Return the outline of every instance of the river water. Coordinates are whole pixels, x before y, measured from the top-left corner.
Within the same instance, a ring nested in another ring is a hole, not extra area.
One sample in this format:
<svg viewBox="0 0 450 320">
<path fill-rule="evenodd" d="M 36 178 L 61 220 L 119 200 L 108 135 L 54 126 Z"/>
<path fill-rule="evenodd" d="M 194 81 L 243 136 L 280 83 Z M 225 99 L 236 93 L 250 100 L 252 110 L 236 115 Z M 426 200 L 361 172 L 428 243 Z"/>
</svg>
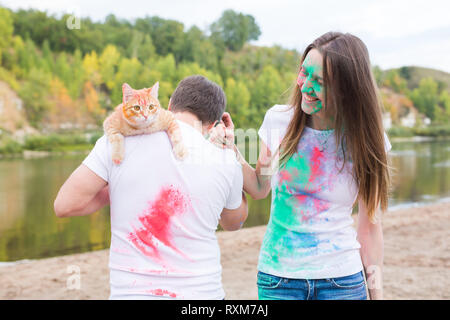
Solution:
<svg viewBox="0 0 450 320">
<path fill-rule="evenodd" d="M 56 218 L 53 211 L 53 202 L 60 187 L 70 174 L 83 161 L 84 155 L 74 155 L 70 156 L 57 156 L 33 159 L 0 159 L 0 262 L 41 258 L 90 251 L 109 247 L 110 237 L 108 207 L 90 216 L 62 219 Z M 393 187 L 390 203 L 390 208 L 398 208 L 450 199 L 450 140 L 444 141 L 399 142 L 392 143 L 391 160 L 394 170 Z M 266 224 L 269 218 L 270 206 L 270 196 L 263 200 L 255 201 L 249 200 L 249 217 L 244 226 L 247 227 Z"/>
</svg>

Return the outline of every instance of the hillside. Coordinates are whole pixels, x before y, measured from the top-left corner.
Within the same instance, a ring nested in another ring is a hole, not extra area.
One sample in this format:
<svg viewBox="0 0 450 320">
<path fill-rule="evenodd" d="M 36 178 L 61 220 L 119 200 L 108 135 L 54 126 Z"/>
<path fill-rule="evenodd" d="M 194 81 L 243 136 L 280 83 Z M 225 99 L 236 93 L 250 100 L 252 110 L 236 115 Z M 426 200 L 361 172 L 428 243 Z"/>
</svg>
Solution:
<svg viewBox="0 0 450 320">
<path fill-rule="evenodd" d="M 100 129 L 104 118 L 122 100 L 122 85 L 125 81 L 135 89 L 148 87 L 157 81 L 160 85 L 158 95 L 161 105 L 166 107 L 172 93 L 181 79 L 193 74 L 203 75 L 222 86 L 227 96 L 227 111 L 232 114 L 236 128 L 259 128 L 268 108 L 274 104 L 285 103 L 296 75 L 301 53 L 277 46 L 265 47 L 251 45 L 249 40 L 257 40 L 260 30 L 253 17 L 229 10 L 224 11 L 221 17 L 204 31 L 194 26 L 187 29 L 181 22 L 149 16 L 131 20 L 126 20 L 110 15 L 103 21 L 95 22 L 82 18 L 83 29 L 69 30 L 66 25 L 65 17 L 58 17 L 36 10 L 21 10 L 13 11 L 0 6 L 0 19 L 6 27 L 0 27 L 0 39 L 5 39 L 0 45 L 0 80 L 8 84 L 15 92 L 13 98 L 3 98 L 21 102 L 21 121 L 17 120 L 17 110 L 11 107 L 4 115 L 0 129 L 13 132 L 28 123 L 42 133 L 54 133 L 69 134 L 74 131 L 81 132 Z M 410 110 L 417 110 L 413 115 L 426 116 L 434 124 L 447 126 L 450 122 L 450 73 L 419 67 L 403 67 L 384 71 L 379 68 L 374 68 L 375 79 L 381 88 L 388 88 L 383 93 L 387 108 L 391 112 L 392 124 L 397 126 Z"/>
<path fill-rule="evenodd" d="M 395 70 L 399 72 L 400 76 L 406 80 L 407 82 L 408 89 L 411 90 L 418 87 L 421 79 L 429 77 L 433 78 L 437 83 L 442 83 L 442 89 L 450 90 L 450 73 L 439 70 L 429 68 L 414 66 L 406 66 L 395 69 L 389 69 L 385 71 L 387 72 L 390 70 Z"/>
</svg>

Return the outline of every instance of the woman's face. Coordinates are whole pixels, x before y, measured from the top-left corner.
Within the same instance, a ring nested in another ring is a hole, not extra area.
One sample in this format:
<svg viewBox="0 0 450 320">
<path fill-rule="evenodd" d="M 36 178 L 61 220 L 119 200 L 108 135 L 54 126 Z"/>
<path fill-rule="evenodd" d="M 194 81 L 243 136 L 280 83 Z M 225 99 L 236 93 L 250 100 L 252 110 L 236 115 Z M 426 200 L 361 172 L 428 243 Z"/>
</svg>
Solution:
<svg viewBox="0 0 450 320">
<path fill-rule="evenodd" d="M 323 65 L 323 59 L 321 53 L 316 49 L 311 49 L 308 53 L 301 67 L 297 82 L 298 85 L 302 93 L 302 102 L 301 107 L 304 112 L 311 115 L 323 110 L 325 94 L 323 83 L 323 73 L 322 69 Z"/>
</svg>

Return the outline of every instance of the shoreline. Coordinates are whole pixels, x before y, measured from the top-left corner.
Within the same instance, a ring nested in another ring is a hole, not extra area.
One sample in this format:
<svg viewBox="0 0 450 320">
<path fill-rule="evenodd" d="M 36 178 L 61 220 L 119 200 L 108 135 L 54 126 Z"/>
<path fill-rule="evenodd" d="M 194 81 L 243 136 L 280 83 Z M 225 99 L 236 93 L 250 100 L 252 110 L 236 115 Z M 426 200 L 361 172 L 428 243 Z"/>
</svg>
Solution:
<svg viewBox="0 0 450 320">
<path fill-rule="evenodd" d="M 450 299 L 450 253 L 448 242 L 450 238 L 450 201 L 423 206 L 390 210 L 383 216 L 383 223 L 385 247 L 384 276 L 385 299 Z M 108 266 L 109 248 L 97 251 L 33 260 L 21 260 L 0 265 L 0 299 L 109 299 L 109 271 Z M 227 299 L 257 299 L 256 275 L 259 249 L 267 226 L 248 227 L 234 232 L 217 231 L 217 236 L 221 250 L 222 278 Z M 81 286 L 80 290 L 69 290 L 66 284 L 74 267 L 80 268 Z M 353 216 L 356 224 L 357 216 Z"/>
<path fill-rule="evenodd" d="M 77 144 L 69 146 L 72 148 L 75 146 L 75 150 L 35 150 L 22 149 L 19 153 L 0 153 L 0 160 L 5 159 L 15 159 L 13 158 L 25 159 L 42 158 L 56 156 L 61 156 L 69 154 L 87 154 L 93 148 L 93 144 L 88 148 L 76 149 L 81 146 L 86 146 L 86 144 Z M 450 136 L 394 136 L 390 137 L 390 141 L 395 143 L 406 142 L 418 142 L 441 141 L 446 141 L 450 140 Z"/>
</svg>

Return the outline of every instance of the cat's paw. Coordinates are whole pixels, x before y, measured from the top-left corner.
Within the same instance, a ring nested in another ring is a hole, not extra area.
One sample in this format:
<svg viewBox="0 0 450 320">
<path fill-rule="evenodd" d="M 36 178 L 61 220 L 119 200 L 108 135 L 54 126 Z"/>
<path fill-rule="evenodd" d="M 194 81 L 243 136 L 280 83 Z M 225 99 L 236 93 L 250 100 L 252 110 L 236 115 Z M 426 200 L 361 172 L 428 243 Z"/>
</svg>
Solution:
<svg viewBox="0 0 450 320">
<path fill-rule="evenodd" d="M 173 148 L 173 149 L 175 156 L 180 160 L 182 160 L 186 158 L 188 154 L 188 152 L 184 145 L 178 145 Z"/>
<path fill-rule="evenodd" d="M 112 156 L 112 160 L 114 164 L 119 165 L 120 165 L 123 160 L 123 155 L 119 153 L 114 153 Z"/>
</svg>

